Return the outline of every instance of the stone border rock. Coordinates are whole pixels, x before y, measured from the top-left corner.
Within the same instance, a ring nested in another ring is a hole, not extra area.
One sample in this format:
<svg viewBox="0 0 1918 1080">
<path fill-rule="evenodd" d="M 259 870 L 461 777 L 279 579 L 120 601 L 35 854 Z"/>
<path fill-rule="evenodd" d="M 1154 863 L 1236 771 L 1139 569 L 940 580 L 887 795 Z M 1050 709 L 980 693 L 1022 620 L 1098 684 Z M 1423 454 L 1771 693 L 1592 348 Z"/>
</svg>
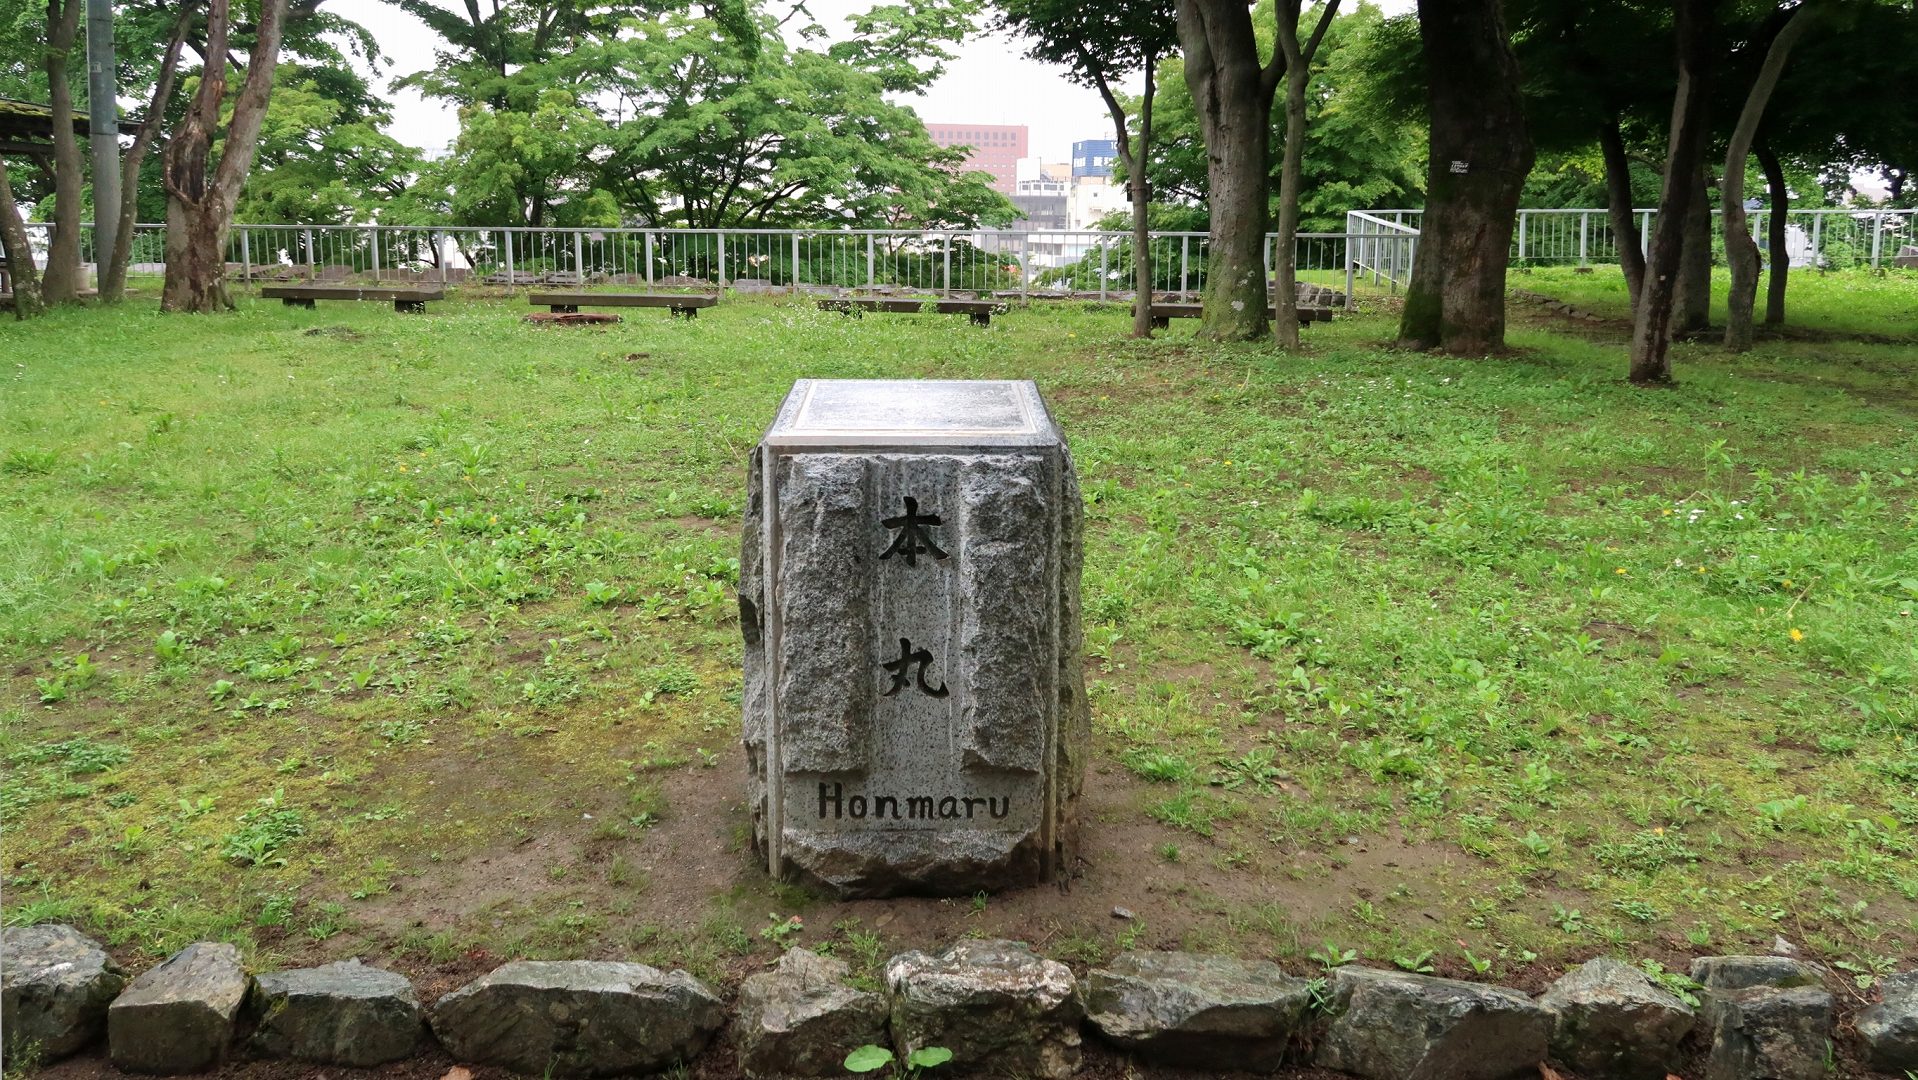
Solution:
<svg viewBox="0 0 1918 1080">
<path fill-rule="evenodd" d="M 1067 968 L 1011 941 L 964 940 L 937 955 L 909 952 L 887 962 L 884 992 L 854 986 L 846 963 L 799 948 L 786 952 L 771 971 L 747 977 L 731 1011 L 718 991 L 685 972 L 614 961 L 514 961 L 422 1008 L 405 977 L 352 961 L 251 977 L 232 945 L 197 942 L 126 985 L 104 949 L 67 926 L 4 929 L 4 1023 L 7 1059 L 37 1052 L 43 1061 L 84 1049 L 106 1027 L 113 1062 L 127 1070 L 169 1075 L 214 1067 L 239 1047 L 252 1056 L 361 1067 L 402 1060 L 437 1041 L 456 1062 L 500 1066 L 526 1075 L 577 1078 L 657 1071 L 698 1056 L 729 1021 L 741 1068 L 750 1077 L 842 1075 L 845 1054 L 867 1043 L 890 1044 L 901 1057 L 925 1046 L 945 1046 L 955 1058 L 937 1074 L 1071 1076 L 1079 1067 L 1082 1029 L 1123 1051 L 1191 1068 L 1271 1071 L 1285 1065 L 1316 1065 L 1375 1080 L 1497 1080 L 1536 1075 L 1547 1060 L 1587 1080 L 1656 1080 L 1700 1052 L 1710 1080 L 1763 1076 L 1822 1078 L 1841 1024 L 1825 969 L 1783 956 L 1708 957 L 1693 964 L 1697 1010 L 1632 966 L 1601 957 L 1573 969 L 1536 998 L 1504 987 L 1348 965 L 1307 981 L 1266 962 L 1178 952 L 1126 952 L 1078 981 Z M 1918 1067 L 1918 970 L 1881 979 L 1881 999 L 1850 1018 L 1865 1065 L 1892 1075 Z"/>
</svg>

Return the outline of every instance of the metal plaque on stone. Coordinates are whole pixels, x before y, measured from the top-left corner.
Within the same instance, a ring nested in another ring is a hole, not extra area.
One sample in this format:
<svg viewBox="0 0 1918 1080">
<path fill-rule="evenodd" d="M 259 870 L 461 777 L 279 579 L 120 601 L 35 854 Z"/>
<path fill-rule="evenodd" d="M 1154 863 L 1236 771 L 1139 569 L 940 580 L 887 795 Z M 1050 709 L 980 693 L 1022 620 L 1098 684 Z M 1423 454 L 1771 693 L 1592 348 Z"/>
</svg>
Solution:
<svg viewBox="0 0 1918 1080">
<path fill-rule="evenodd" d="M 1067 446 L 1033 383 L 1024 381 L 803 380 L 796 383 L 752 457 L 741 560 L 740 601 L 744 655 L 743 711 L 755 845 L 774 877 L 816 881 L 844 895 L 962 894 L 1051 881 L 1069 866 L 1089 723 L 1081 669 L 1080 583 L 1082 505 Z"/>
</svg>

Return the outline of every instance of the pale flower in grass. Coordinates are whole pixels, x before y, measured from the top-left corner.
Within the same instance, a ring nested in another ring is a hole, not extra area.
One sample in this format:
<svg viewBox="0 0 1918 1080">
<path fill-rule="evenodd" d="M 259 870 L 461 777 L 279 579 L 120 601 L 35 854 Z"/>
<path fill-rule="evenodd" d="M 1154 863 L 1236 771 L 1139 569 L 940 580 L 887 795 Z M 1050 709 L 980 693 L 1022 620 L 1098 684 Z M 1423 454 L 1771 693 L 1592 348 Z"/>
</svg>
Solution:
<svg viewBox="0 0 1918 1080">
<path fill-rule="evenodd" d="M 1790 639 L 1794 642 L 1801 642 L 1804 637 L 1802 630 L 1796 627 L 1791 627 L 1789 633 Z"/>
</svg>

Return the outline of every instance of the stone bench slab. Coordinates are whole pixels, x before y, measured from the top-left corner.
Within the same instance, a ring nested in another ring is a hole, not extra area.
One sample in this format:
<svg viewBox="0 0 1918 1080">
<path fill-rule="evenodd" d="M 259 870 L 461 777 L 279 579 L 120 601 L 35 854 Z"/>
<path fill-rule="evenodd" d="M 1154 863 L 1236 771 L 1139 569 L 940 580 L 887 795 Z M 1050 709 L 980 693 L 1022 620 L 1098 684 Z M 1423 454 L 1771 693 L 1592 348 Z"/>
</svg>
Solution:
<svg viewBox="0 0 1918 1080">
<path fill-rule="evenodd" d="M 263 299 L 279 299 L 287 306 L 301 306 L 311 309 L 319 300 L 374 301 L 391 301 L 398 312 L 415 313 L 424 312 L 426 302 L 444 300 L 444 290 L 437 288 L 415 288 L 326 286 L 307 285 L 303 286 L 267 286 L 260 291 Z"/>
<path fill-rule="evenodd" d="M 921 298 L 834 297 L 817 300 L 818 309 L 856 315 L 866 312 L 911 314 L 929 312 L 948 315 L 967 315 L 974 325 L 989 325 L 992 314 L 1004 314 L 1009 306 L 1003 302 L 986 300 L 960 300 L 931 297 Z"/>
<path fill-rule="evenodd" d="M 528 293 L 528 302 L 534 306 L 546 306 L 554 313 L 575 313 L 582 307 L 611 307 L 666 308 L 675 316 L 695 317 L 699 309 L 714 307 L 720 302 L 717 294 L 627 293 L 582 291 L 562 292 L 547 291 Z"/>
</svg>

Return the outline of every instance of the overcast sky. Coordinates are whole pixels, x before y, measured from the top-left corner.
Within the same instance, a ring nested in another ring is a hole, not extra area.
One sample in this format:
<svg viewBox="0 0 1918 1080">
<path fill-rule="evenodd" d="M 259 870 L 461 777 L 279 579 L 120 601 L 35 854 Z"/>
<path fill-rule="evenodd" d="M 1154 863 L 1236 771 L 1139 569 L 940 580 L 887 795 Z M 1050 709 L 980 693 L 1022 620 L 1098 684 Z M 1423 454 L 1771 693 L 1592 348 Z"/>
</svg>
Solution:
<svg viewBox="0 0 1918 1080">
<path fill-rule="evenodd" d="M 1111 119 L 1096 91 L 1070 83 L 1057 68 L 1025 59 L 1023 46 L 1003 36 L 988 35 L 964 43 L 940 80 L 921 98 L 909 101 L 923 121 L 1029 125 L 1033 153 L 1049 161 L 1065 161 L 1074 140 L 1112 137 Z M 436 38 L 420 21 L 380 0 L 329 0 L 328 10 L 370 28 L 393 63 L 375 74 L 376 86 L 394 100 L 393 135 L 402 141 L 436 151 L 449 145 L 458 134 L 454 110 L 441 103 L 422 100 L 416 91 L 391 92 L 391 79 L 430 66 Z M 834 38 L 848 33 L 846 19 L 871 7 L 874 0 L 809 0 L 809 9 Z M 1411 10 L 1415 0 L 1379 0 L 1388 14 Z"/>
</svg>

